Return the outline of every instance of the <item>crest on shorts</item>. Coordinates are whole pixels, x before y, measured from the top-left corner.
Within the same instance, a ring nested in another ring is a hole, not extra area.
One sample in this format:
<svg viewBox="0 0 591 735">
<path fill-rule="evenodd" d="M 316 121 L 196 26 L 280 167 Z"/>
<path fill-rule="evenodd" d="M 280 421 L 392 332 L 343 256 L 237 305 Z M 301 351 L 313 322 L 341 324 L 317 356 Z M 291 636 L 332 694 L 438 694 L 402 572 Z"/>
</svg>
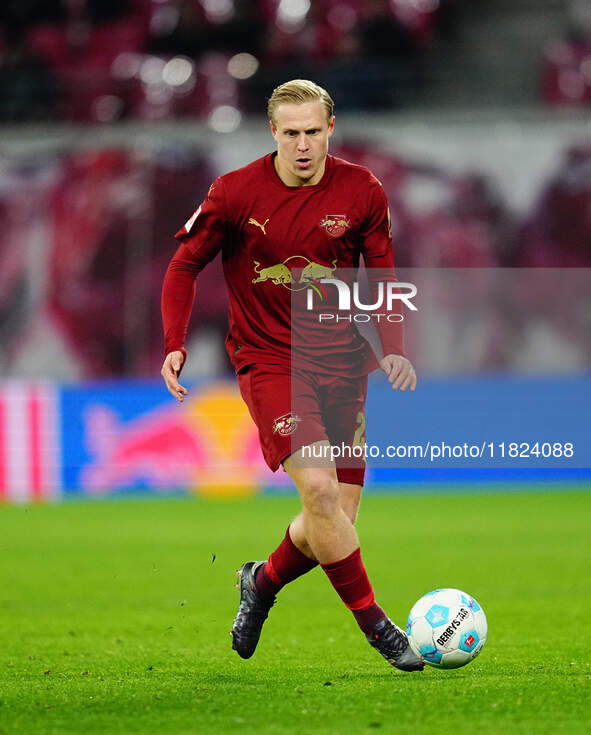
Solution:
<svg viewBox="0 0 591 735">
<path fill-rule="evenodd" d="M 273 422 L 273 434 L 277 433 L 283 436 L 288 436 L 296 431 L 298 422 L 302 421 L 299 417 L 291 412 L 289 412 L 277 418 Z"/>
<path fill-rule="evenodd" d="M 319 224 L 319 226 L 325 229 L 328 235 L 334 238 L 341 237 L 351 225 L 345 214 L 330 214 L 325 216 Z"/>
</svg>

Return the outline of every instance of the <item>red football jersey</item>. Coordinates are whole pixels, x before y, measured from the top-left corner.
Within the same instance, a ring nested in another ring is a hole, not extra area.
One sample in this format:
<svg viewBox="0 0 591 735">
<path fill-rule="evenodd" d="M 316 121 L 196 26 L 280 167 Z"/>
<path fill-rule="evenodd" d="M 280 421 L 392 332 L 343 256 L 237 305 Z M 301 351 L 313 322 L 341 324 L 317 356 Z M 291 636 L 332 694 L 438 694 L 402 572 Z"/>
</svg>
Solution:
<svg viewBox="0 0 591 735">
<path fill-rule="evenodd" d="M 319 323 L 318 312 L 336 313 L 336 289 L 320 288 L 319 280 L 341 272 L 354 273 L 362 256 L 368 269 L 378 268 L 395 276 L 387 200 L 382 186 L 368 169 L 328 155 L 323 177 L 316 185 L 291 187 L 284 184 L 274 169 L 275 152 L 216 179 L 202 204 L 175 237 L 182 242 L 170 264 L 163 285 L 162 306 L 166 353 L 183 348 L 194 295 L 194 278 L 221 251 L 229 301 L 229 330 L 226 345 L 236 371 L 252 363 L 290 364 L 324 373 L 358 376 L 377 366 L 369 358 L 370 348 L 353 323 L 344 318 Z M 377 325 L 385 354 L 404 354 L 401 325 L 381 322 Z M 306 291 L 313 286 L 318 304 L 312 313 L 305 308 Z"/>
</svg>

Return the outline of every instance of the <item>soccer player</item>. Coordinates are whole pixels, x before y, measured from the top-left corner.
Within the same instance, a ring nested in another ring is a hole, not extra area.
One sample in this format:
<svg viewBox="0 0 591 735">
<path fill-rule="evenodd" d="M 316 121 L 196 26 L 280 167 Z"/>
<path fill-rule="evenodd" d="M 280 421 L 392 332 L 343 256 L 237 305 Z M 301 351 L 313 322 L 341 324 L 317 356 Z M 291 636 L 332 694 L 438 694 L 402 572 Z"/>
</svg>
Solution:
<svg viewBox="0 0 591 735">
<path fill-rule="evenodd" d="M 184 344 L 195 292 L 195 277 L 221 250 L 230 306 L 226 347 L 236 371 L 241 393 L 257 426 L 264 458 L 274 471 L 282 465 L 299 491 L 303 510 L 289 525 L 284 538 L 266 561 L 247 561 L 239 571 L 240 604 L 232 629 L 233 647 L 243 659 L 255 652 L 264 622 L 281 588 L 319 564 L 369 641 L 391 664 L 405 671 L 422 670 L 423 662 L 412 652 L 405 633 L 390 620 L 377 602 L 361 557 L 355 523 L 364 479 L 364 464 L 306 461 L 304 449 L 357 444 L 363 439 L 369 345 L 345 319 L 335 326 L 326 349 L 327 336 L 312 330 L 300 337 L 294 352 L 291 298 L 299 289 L 331 274 L 337 267 L 356 271 L 361 254 L 368 269 L 394 270 L 387 200 L 380 182 L 365 168 L 328 155 L 328 143 L 334 129 L 333 101 L 326 91 L 309 80 L 292 80 L 277 87 L 267 103 L 270 128 L 277 150 L 214 181 L 204 201 L 176 236 L 180 243 L 164 278 L 162 305 L 166 355 L 161 373 L 171 394 L 181 403 L 188 391 L 178 381 L 186 355 Z M 384 354 L 379 364 L 396 390 L 416 389 L 416 375 L 411 363 L 405 358 L 399 329 L 391 330 L 378 326 Z"/>
</svg>

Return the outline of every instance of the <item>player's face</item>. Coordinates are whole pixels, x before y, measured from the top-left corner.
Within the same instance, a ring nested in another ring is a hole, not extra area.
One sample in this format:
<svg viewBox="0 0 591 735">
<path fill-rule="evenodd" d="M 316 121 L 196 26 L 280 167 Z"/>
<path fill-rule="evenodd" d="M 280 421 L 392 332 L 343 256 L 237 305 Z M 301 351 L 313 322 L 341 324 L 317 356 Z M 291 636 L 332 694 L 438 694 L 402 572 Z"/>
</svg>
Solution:
<svg viewBox="0 0 591 735">
<path fill-rule="evenodd" d="M 280 178 L 288 186 L 314 185 L 320 181 L 324 173 L 326 157 L 328 152 L 328 140 L 334 130 L 334 116 L 328 121 L 325 107 L 319 100 L 298 104 L 280 104 L 275 113 L 275 122 L 270 123 L 271 131 L 277 143 L 277 155 L 275 159 L 275 167 Z"/>
</svg>

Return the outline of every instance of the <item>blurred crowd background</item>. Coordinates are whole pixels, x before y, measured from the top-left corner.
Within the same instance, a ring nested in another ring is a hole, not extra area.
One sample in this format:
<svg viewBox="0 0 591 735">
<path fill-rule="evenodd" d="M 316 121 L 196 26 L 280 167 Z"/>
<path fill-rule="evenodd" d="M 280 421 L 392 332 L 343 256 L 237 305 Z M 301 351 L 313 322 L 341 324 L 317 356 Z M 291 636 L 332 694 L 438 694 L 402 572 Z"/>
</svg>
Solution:
<svg viewBox="0 0 591 735">
<path fill-rule="evenodd" d="M 384 183 L 391 208 L 398 268 L 497 269 L 496 288 L 474 292 L 470 275 L 452 280 L 458 299 L 443 298 L 440 307 L 449 312 L 449 325 L 438 322 L 441 332 L 466 336 L 465 305 L 470 298 L 474 313 L 495 310 L 488 336 L 438 362 L 426 345 L 415 344 L 423 372 L 515 369 L 586 370 L 590 363 L 588 280 L 573 272 L 591 266 L 591 8 L 590 0 L 484 0 L 136 0 L 2 0 L 0 14 L 0 375 L 62 379 L 157 375 L 163 357 L 158 297 L 165 268 L 176 246 L 171 236 L 189 217 L 215 177 L 272 149 L 263 110 L 274 85 L 293 77 L 309 77 L 328 87 L 336 102 L 337 129 L 332 152 L 370 167 Z M 219 262 L 211 264 L 200 282 L 189 374 L 228 372 L 221 344 L 226 327 L 226 296 Z M 570 269 L 544 282 L 531 269 Z M 537 316 L 523 326 L 523 293 L 531 294 L 525 309 Z M 438 345 L 432 330 L 423 329 L 415 339 Z M 474 308 L 478 293 L 493 300 Z"/>
<path fill-rule="evenodd" d="M 260 111 L 260 97 L 285 77 L 314 77 L 327 86 L 340 101 L 339 109 L 370 110 L 437 104 L 454 105 L 478 92 L 480 104 L 542 102 L 550 106 L 586 106 L 591 101 L 591 8 L 588 0 L 513 0 L 490 0 L 477 4 L 462 0 L 197 0 L 4 0 L 0 9 L 0 117 L 3 121 L 62 120 L 106 123 L 122 119 L 152 120 L 183 116 L 209 119 L 214 128 L 230 122 L 211 115 L 221 105 L 234 106 L 239 112 Z"/>
<path fill-rule="evenodd" d="M 124 119 L 154 120 L 183 116 L 206 119 L 216 130 L 231 125 L 232 117 L 212 114 L 223 104 L 242 113 L 260 110 L 261 97 L 286 77 L 314 77 L 332 91 L 342 110 L 388 110 L 407 106 L 456 105 L 461 101 L 483 104 L 540 102 L 552 107 L 589 105 L 591 98 L 591 6 L 588 0 L 487 0 L 479 4 L 462 0 L 199 0 L 4 0 L 0 9 L 0 117 L 3 121 L 62 120 L 106 123 Z"/>
</svg>

